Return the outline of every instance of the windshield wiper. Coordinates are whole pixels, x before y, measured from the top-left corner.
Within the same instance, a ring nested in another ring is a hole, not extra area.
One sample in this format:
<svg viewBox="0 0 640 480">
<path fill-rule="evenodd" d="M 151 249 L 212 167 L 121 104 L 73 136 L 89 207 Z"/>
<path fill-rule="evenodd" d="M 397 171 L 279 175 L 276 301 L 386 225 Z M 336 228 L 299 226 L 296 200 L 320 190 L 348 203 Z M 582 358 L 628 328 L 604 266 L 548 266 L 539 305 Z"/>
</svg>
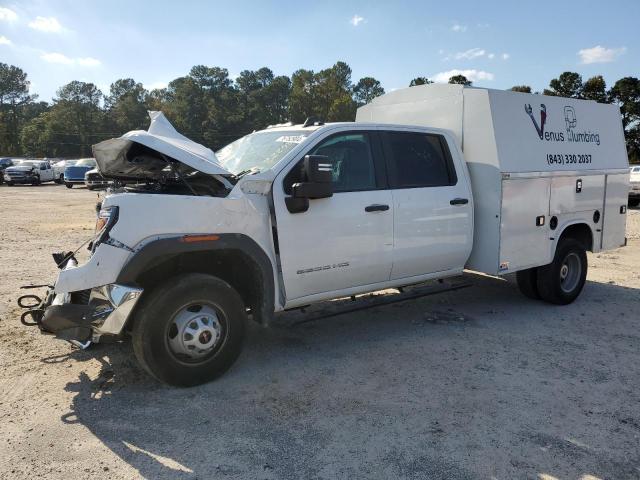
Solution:
<svg viewBox="0 0 640 480">
<path fill-rule="evenodd" d="M 245 170 L 242 171 L 234 175 L 234 178 L 236 181 L 248 174 L 253 174 L 258 173 L 261 171 L 257 168 L 253 167 L 253 168 Z"/>
</svg>

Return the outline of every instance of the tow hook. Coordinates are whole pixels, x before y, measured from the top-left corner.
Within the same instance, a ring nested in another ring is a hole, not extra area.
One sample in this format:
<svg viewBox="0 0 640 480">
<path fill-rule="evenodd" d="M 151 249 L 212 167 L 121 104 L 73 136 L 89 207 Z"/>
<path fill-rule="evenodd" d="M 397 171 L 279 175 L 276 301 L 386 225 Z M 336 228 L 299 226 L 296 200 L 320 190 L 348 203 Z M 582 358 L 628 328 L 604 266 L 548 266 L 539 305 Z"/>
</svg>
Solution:
<svg viewBox="0 0 640 480">
<path fill-rule="evenodd" d="M 28 311 L 23 312 L 20 318 L 21 323 L 26 326 L 39 326 L 44 314 L 43 301 L 39 296 L 32 294 L 26 294 L 28 295 L 23 295 L 18 298 L 17 302 L 20 307 Z M 21 289 L 29 289 L 46 287 L 53 288 L 49 285 L 30 285 L 28 286 L 22 286 Z"/>
</svg>

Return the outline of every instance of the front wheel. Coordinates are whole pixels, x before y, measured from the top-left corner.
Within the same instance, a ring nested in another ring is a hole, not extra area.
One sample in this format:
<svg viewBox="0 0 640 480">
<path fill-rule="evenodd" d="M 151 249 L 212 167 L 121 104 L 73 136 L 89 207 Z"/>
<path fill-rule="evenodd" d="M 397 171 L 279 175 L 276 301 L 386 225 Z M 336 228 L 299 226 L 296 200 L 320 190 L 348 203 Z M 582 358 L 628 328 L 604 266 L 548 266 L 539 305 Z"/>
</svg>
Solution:
<svg viewBox="0 0 640 480">
<path fill-rule="evenodd" d="M 228 370 L 240 354 L 244 338 L 246 317 L 244 304 L 239 294 L 227 283 L 219 278 L 203 274 L 185 274 L 171 279 L 157 287 L 143 298 L 135 319 L 132 334 L 133 349 L 138 360 L 145 370 L 157 379 L 168 384 L 178 386 L 194 386 L 213 380 Z"/>
<path fill-rule="evenodd" d="M 73 188 L 73 184 L 66 182 L 65 184 L 66 188 L 70 189 Z"/>
<path fill-rule="evenodd" d="M 542 299 L 548 302 L 560 305 L 565 305 L 573 302 L 578 296 L 583 288 L 586 280 L 588 265 L 586 251 L 583 245 L 574 239 L 569 238 L 560 240 L 552 263 L 538 268 L 537 277 L 537 283 L 538 291 Z"/>
</svg>

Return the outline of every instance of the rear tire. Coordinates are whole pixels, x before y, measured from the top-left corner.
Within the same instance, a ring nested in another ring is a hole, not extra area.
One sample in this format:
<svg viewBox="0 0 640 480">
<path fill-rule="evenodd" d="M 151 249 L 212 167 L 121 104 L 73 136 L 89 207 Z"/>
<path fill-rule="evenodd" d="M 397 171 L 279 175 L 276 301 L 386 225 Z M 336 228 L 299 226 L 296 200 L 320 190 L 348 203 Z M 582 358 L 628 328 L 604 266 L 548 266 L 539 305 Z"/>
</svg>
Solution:
<svg viewBox="0 0 640 480">
<path fill-rule="evenodd" d="M 522 270 L 517 272 L 516 276 L 518 287 L 521 293 L 527 297 L 534 300 L 540 300 L 541 298 L 537 285 L 537 268 L 529 268 L 531 269 Z"/>
<path fill-rule="evenodd" d="M 65 183 L 66 188 L 70 189 L 73 188 L 73 184 L 69 183 Z"/>
<path fill-rule="evenodd" d="M 134 352 L 139 362 L 147 372 L 160 381 L 175 386 L 194 386 L 208 382 L 218 377 L 228 370 L 238 357 L 241 351 L 245 333 L 246 313 L 244 304 L 240 296 L 229 284 L 214 276 L 203 274 L 184 274 L 168 280 L 143 297 L 141 305 L 137 311 L 132 333 L 132 341 Z"/>
<path fill-rule="evenodd" d="M 553 262 L 548 265 L 538 268 L 537 279 L 538 291 L 542 299 L 553 304 L 564 305 L 571 303 L 578 297 L 586 281 L 588 266 L 586 251 L 583 244 L 572 238 L 560 239 L 556 250 Z"/>
</svg>

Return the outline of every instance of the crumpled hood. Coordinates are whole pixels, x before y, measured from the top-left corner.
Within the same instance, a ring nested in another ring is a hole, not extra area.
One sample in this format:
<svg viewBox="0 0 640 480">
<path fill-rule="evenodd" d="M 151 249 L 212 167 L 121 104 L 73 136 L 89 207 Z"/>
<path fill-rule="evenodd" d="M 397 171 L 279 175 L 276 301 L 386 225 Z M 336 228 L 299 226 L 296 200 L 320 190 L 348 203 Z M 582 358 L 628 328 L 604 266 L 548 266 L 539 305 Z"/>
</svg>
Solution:
<svg viewBox="0 0 640 480">
<path fill-rule="evenodd" d="M 101 173 L 106 176 L 114 178 L 145 178 L 156 176 L 167 166 L 166 162 L 146 149 L 137 148 L 136 143 L 172 159 L 176 160 L 193 169 L 206 174 L 230 175 L 230 173 L 220 165 L 213 151 L 191 140 L 177 132 L 161 111 L 148 111 L 151 121 L 148 131 L 138 130 L 130 131 L 121 137 L 104 141 L 93 146 L 93 153 Z"/>
</svg>

